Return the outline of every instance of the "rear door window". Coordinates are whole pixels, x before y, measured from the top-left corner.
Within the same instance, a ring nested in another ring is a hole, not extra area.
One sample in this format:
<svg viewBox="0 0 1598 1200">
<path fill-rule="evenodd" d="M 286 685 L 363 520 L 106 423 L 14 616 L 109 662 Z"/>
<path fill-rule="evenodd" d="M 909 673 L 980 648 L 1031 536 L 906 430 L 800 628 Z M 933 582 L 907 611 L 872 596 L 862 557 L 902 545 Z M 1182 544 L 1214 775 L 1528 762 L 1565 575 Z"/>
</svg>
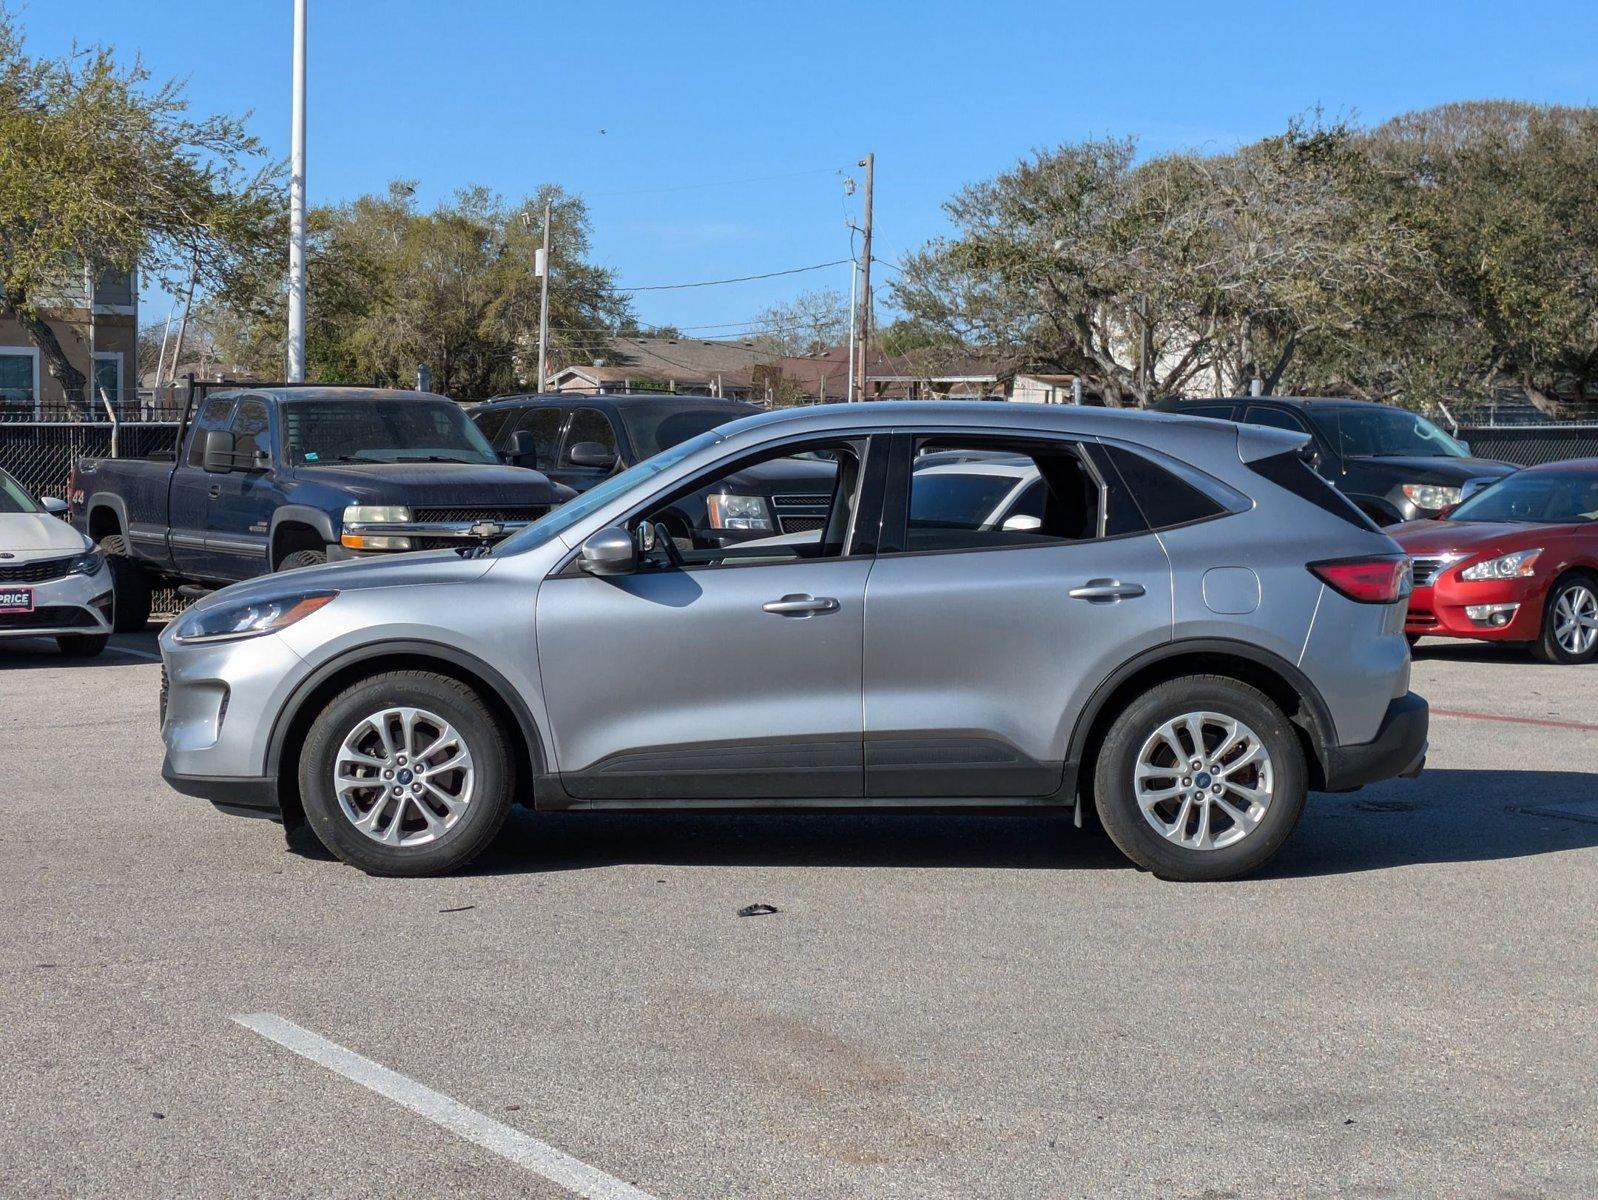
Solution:
<svg viewBox="0 0 1598 1200">
<path fill-rule="evenodd" d="M 236 465 L 244 468 L 254 464 L 258 455 L 270 458 L 270 420 L 268 407 L 264 401 L 253 397 L 246 397 L 240 403 L 230 426 L 235 438 L 234 452 Z"/>
<path fill-rule="evenodd" d="M 495 445 L 506 449 L 515 433 L 525 431 L 532 434 L 537 464 L 541 467 L 551 467 L 558 444 L 564 411 L 558 407 L 540 406 L 522 410 L 502 428 L 502 439 Z"/>
<path fill-rule="evenodd" d="M 1272 427 L 1299 433 L 1308 433 L 1309 429 L 1297 415 L 1286 410 L 1266 406 L 1254 405 L 1249 407 L 1244 418 L 1244 423 Z"/>
<path fill-rule="evenodd" d="M 205 402 L 194 422 L 187 457 L 187 465 L 198 468 L 203 465 L 206 432 L 227 429 L 236 403 L 235 396 L 211 398 Z"/>
<path fill-rule="evenodd" d="M 598 444 L 615 456 L 619 454 L 617 433 L 608 416 L 597 409 L 581 408 L 573 413 L 562 448 L 562 466 L 571 466 L 570 457 L 574 446 L 585 443 Z"/>
</svg>

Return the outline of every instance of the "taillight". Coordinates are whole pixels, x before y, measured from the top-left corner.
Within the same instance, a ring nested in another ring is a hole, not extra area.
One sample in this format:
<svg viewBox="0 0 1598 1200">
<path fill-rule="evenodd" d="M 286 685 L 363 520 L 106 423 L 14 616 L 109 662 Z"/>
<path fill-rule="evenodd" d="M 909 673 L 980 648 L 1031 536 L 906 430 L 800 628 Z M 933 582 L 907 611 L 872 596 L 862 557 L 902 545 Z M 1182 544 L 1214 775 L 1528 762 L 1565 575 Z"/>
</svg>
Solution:
<svg viewBox="0 0 1598 1200">
<path fill-rule="evenodd" d="M 1318 577 L 1341 594 L 1357 602 L 1372 604 L 1387 604 L 1395 602 L 1410 594 L 1408 558 L 1400 556 L 1335 560 L 1311 563 L 1308 568 Z"/>
</svg>

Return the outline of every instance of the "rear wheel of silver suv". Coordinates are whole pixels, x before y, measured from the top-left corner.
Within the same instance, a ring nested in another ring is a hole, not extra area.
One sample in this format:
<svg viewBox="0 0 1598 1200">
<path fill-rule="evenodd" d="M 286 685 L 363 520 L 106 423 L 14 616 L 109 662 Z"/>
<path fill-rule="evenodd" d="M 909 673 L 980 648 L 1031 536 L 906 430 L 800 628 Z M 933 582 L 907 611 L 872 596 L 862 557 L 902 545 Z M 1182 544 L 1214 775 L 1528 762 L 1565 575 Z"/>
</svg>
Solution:
<svg viewBox="0 0 1598 1200">
<path fill-rule="evenodd" d="M 1302 747 L 1284 712 L 1259 690 L 1224 676 L 1195 676 L 1164 682 L 1131 702 L 1113 721 L 1100 750 L 1094 778 L 1096 805 L 1107 834 L 1130 859 L 1163 878 L 1180 881 L 1218 880 L 1249 873 L 1274 855 L 1298 823 L 1306 797 L 1307 775 Z"/>
<path fill-rule="evenodd" d="M 397 671 L 362 680 L 331 700 L 312 725 L 299 762 L 299 786 L 308 824 L 325 847 L 344 861 L 375 875 L 414 876 L 441 873 L 463 867 L 485 849 L 502 827 L 511 807 L 513 768 L 507 737 L 498 720 L 471 688 L 449 677 L 421 671 Z"/>
</svg>

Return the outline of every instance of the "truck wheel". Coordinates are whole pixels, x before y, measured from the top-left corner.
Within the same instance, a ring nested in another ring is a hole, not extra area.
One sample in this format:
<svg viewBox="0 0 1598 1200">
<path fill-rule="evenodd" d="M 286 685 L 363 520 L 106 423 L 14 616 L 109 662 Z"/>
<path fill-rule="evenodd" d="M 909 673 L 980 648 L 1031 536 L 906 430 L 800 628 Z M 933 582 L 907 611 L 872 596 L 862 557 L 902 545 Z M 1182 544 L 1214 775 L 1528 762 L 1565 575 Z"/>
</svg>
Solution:
<svg viewBox="0 0 1598 1200">
<path fill-rule="evenodd" d="M 151 610 L 151 581 L 149 575 L 129 554 L 126 541 L 120 534 L 102 538 L 98 547 L 105 553 L 111 574 L 113 598 L 113 627 L 116 632 L 131 632 L 144 630 L 148 624 Z"/>
<path fill-rule="evenodd" d="M 356 683 L 329 702 L 312 724 L 299 763 L 299 787 L 308 824 L 325 847 L 345 862 L 376 876 L 419 876 L 460 869 L 483 851 L 498 833 L 510 812 L 514 772 L 508 739 L 498 720 L 471 688 L 455 679 L 425 671 L 411 670 L 381 674 Z"/>
<path fill-rule="evenodd" d="M 299 550 L 286 555 L 278 564 L 277 570 L 282 571 L 311 566 L 324 565 L 328 559 L 325 551 L 309 550 Z"/>
<path fill-rule="evenodd" d="M 1598 578 L 1586 572 L 1573 572 L 1558 579 L 1549 590 L 1546 598 L 1541 633 L 1533 646 L 1534 654 L 1543 661 L 1559 665 L 1580 665 L 1598 660 Z"/>
<path fill-rule="evenodd" d="M 1168 680 L 1131 701 L 1112 723 L 1099 752 L 1094 781 L 1096 804 L 1107 833 L 1126 856 L 1165 880 L 1208 881 L 1235 877 L 1256 869 L 1276 853 L 1298 822 L 1306 797 L 1308 779 L 1302 746 L 1284 713 L 1265 694 L 1232 678 L 1204 675 Z"/>
</svg>

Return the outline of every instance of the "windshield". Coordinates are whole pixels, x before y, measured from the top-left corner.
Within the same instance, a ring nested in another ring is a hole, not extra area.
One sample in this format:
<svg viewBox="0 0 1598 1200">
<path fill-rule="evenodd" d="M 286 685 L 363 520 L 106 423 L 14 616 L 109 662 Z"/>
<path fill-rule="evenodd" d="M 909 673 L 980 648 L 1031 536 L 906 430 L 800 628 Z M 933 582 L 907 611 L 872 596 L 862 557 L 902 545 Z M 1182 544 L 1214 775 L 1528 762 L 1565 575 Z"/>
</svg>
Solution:
<svg viewBox="0 0 1598 1200">
<path fill-rule="evenodd" d="M 593 512 L 685 458 L 721 440 L 720 436 L 712 432 L 706 432 L 611 477 L 550 512 L 540 519 L 496 545 L 491 553 L 496 556 L 523 552 L 544 544 Z"/>
<path fill-rule="evenodd" d="M 1473 496 L 1450 513 L 1448 520 L 1502 523 L 1531 522 L 1562 524 L 1598 522 L 1598 474 L 1588 473 L 1535 471 L 1511 475 Z"/>
<path fill-rule="evenodd" d="M 698 408 L 674 409 L 646 405 L 642 406 L 618 406 L 637 455 L 642 459 L 671 448 L 718 426 L 761 411 L 753 407 L 725 405 Z"/>
<path fill-rule="evenodd" d="M 0 469 L 0 514 L 36 513 L 40 510 L 29 493 L 7 473 Z"/>
<path fill-rule="evenodd" d="M 290 401 L 283 405 L 284 453 L 291 464 L 313 464 L 335 462 L 395 463 L 400 462 L 447 462 L 485 464 L 498 462 L 488 442 L 459 407 L 446 400 L 305 400 Z"/>
<path fill-rule="evenodd" d="M 1322 408 L 1307 406 L 1310 419 L 1327 439 L 1346 457 L 1467 457 L 1469 450 L 1426 418 L 1404 410 L 1373 405 L 1368 407 Z"/>
</svg>

